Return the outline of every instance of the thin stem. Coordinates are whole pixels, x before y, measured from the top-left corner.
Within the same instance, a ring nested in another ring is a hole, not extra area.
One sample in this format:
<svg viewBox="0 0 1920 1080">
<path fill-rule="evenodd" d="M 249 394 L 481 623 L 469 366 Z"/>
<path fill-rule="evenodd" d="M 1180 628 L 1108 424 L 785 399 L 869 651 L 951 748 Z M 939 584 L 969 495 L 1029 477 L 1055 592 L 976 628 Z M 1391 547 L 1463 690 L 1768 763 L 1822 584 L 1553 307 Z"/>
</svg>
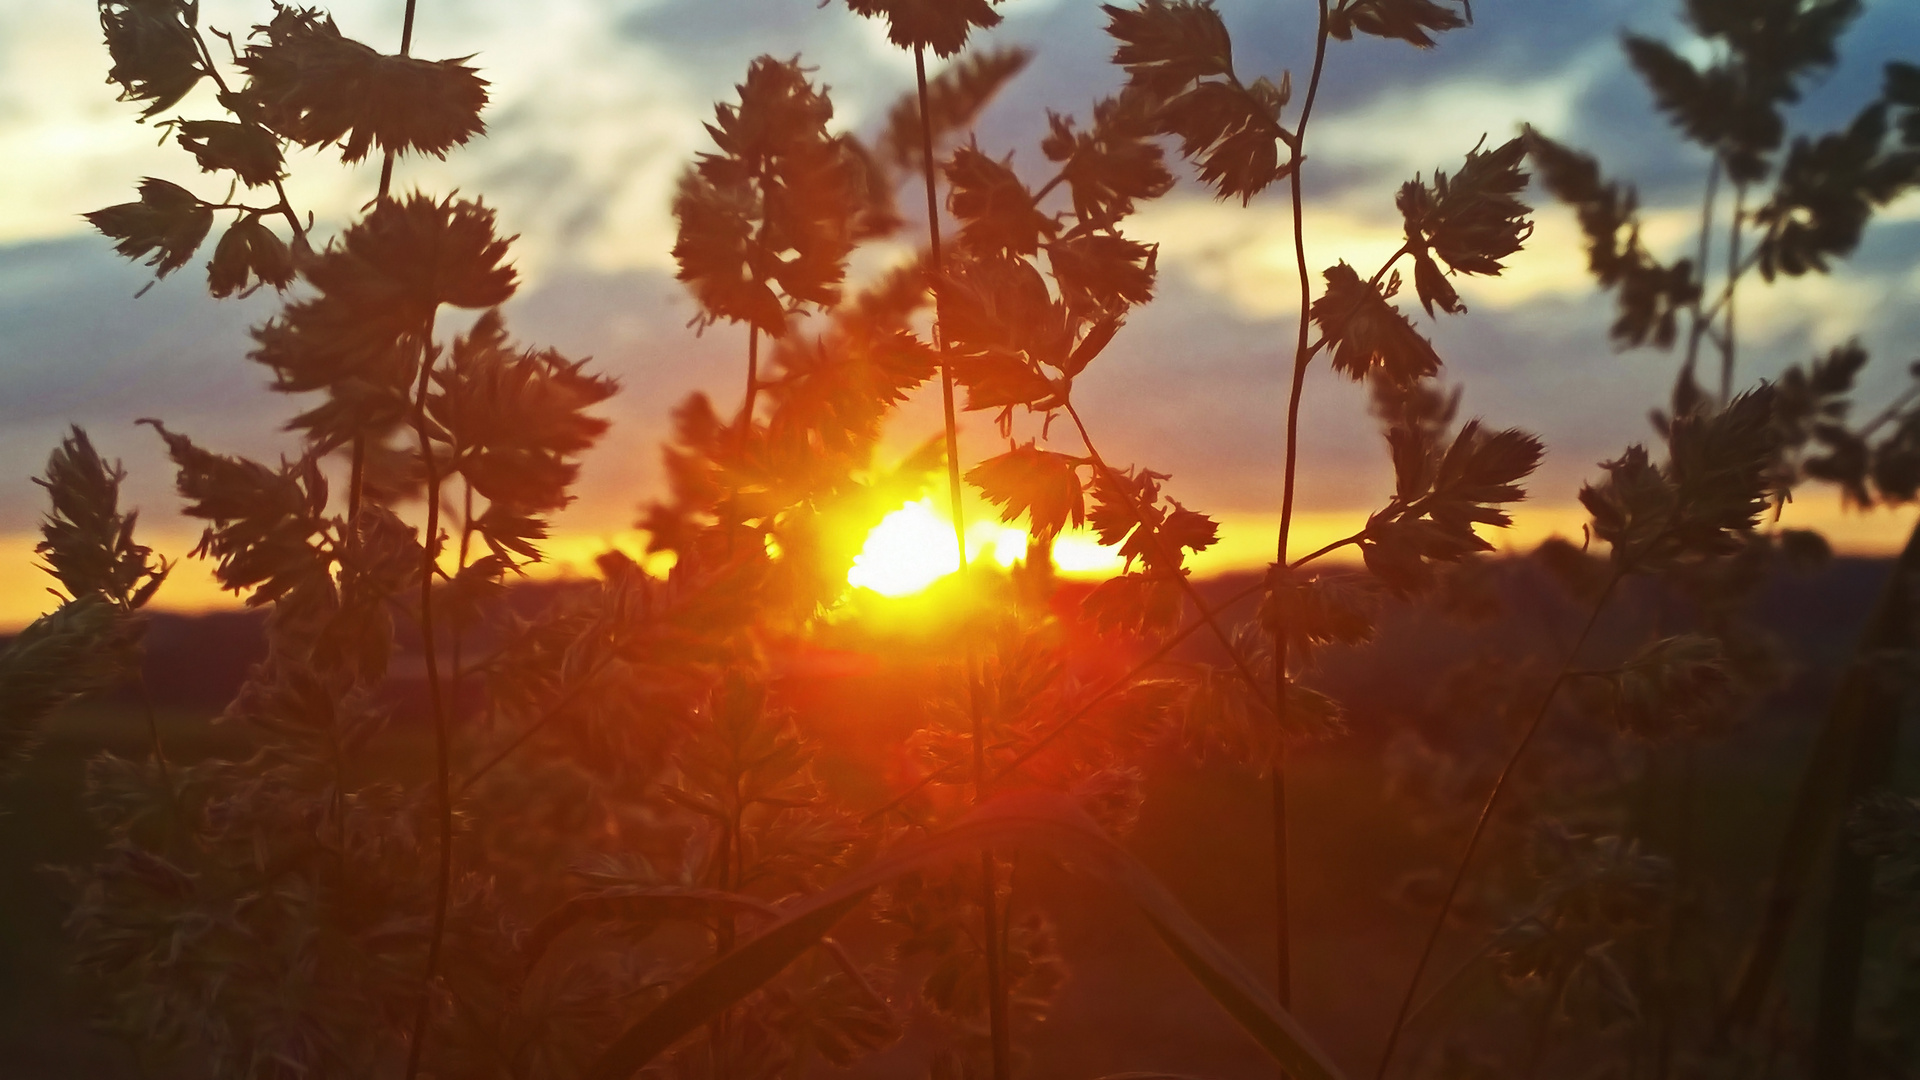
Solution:
<svg viewBox="0 0 1920 1080">
<path fill-rule="evenodd" d="M 1096 706 L 1133 681 L 1145 669 L 1163 658 L 1188 637 L 1205 625 L 1204 621 L 1196 621 L 1188 624 L 1125 673 L 1114 679 L 999 771 L 994 778 L 995 784 L 1010 775 L 1043 750 L 1068 729 L 1082 719 Z M 1229 606 L 1256 594 L 1267 586 L 1263 579 L 1236 594 L 1222 606 Z"/>
<path fill-rule="evenodd" d="M 1283 497 L 1276 562 L 1286 565 L 1296 489 L 1299 419 L 1307 369 L 1312 356 L 1309 339 L 1312 293 L 1304 239 L 1304 153 L 1307 130 L 1322 78 L 1329 35 L 1329 0 L 1319 0 L 1315 52 L 1310 79 L 1293 139 L 1293 166 L 1289 178 L 1291 214 L 1299 293 L 1297 337 L 1291 377 L 1285 435 Z M 1290 1007 L 1292 974 L 1287 800 L 1284 739 L 1287 722 L 1287 672 L 1289 664 L 1289 643 L 1285 628 L 1276 622 L 1274 636 L 1273 706 L 1277 730 L 1276 749 L 1271 771 L 1271 817 L 1277 998 L 1282 1005 Z"/>
<path fill-rule="evenodd" d="M 1033 742 L 1010 763 L 1000 768 L 989 780 L 989 787 L 997 787 L 1107 699 L 1129 685 L 1145 671 L 1205 625 L 1204 621 L 1196 620 L 1188 623 L 1126 672 L 1110 681 L 1046 733 Z M 862 823 L 869 823 L 892 811 L 929 786 L 950 776 L 957 766 L 950 764 L 929 773 L 887 802 L 863 815 Z M 1235 594 L 1222 606 L 1230 606 L 1254 595 L 1266 587 L 1265 581 L 1259 581 Z"/>
<path fill-rule="evenodd" d="M 1745 210 L 1746 187 L 1745 183 L 1737 183 L 1734 212 L 1730 228 L 1728 255 L 1729 278 L 1725 296 L 1725 331 L 1721 342 L 1722 356 L 1720 379 L 1720 401 L 1724 404 L 1730 401 L 1737 352 L 1736 307 L 1735 302 L 1738 279 L 1736 272 L 1740 265 L 1742 234 Z"/>
<path fill-rule="evenodd" d="M 1757 250 L 1743 255 L 1714 301 L 1703 308 L 1703 316 L 1710 326 L 1721 310 L 1731 303 L 1737 282 L 1743 278 L 1745 273 L 1753 269 L 1759 262 L 1759 254 Z"/>
<path fill-rule="evenodd" d="M 1357 533 L 1332 542 L 1316 550 L 1289 563 L 1289 569 L 1297 569 L 1331 553 L 1345 546 L 1356 545 L 1363 539 L 1365 533 Z"/>
<path fill-rule="evenodd" d="M 1559 1002 L 1566 989 L 1571 972 L 1564 972 L 1554 979 L 1543 1000 L 1541 1009 L 1536 1018 L 1527 1062 L 1521 1074 L 1524 1080 L 1534 1080 L 1545 1058 L 1553 1030 L 1553 1023 Z"/>
<path fill-rule="evenodd" d="M 365 435 L 356 434 L 352 444 L 348 497 L 348 545 L 354 544 L 357 538 L 356 531 L 362 503 L 367 454 Z"/>
<path fill-rule="evenodd" d="M 1164 540 L 1148 522 L 1144 507 L 1137 504 L 1131 493 L 1101 456 L 1075 406 L 1069 398 L 1062 400 L 1062 405 L 1081 438 L 1083 445 L 1097 470 L 1105 476 L 1110 487 L 1127 501 L 1127 508 L 1146 535 L 1147 542 L 1165 565 L 1174 566 L 1173 551 L 1168 550 Z M 1204 623 L 1213 633 L 1262 708 L 1273 712 L 1273 703 L 1266 698 L 1257 676 L 1247 664 L 1218 620 L 1216 612 L 1208 606 L 1186 574 L 1176 572 L 1173 577 L 1197 609 Z"/>
<path fill-rule="evenodd" d="M 456 723 L 461 715 L 460 700 L 463 678 L 464 625 L 457 621 L 454 625 L 448 686 L 449 690 L 448 713 Z M 462 523 L 456 563 L 455 580 L 467 569 L 474 529 L 473 499 L 474 493 L 471 481 L 462 474 Z"/>
<path fill-rule="evenodd" d="M 1296 485 L 1299 414 L 1309 351 L 1309 335 L 1312 295 L 1304 238 L 1304 195 L 1302 181 L 1305 136 L 1321 80 L 1329 34 L 1327 0 L 1320 0 L 1315 59 L 1295 135 L 1298 147 L 1289 180 L 1295 257 L 1300 294 L 1296 346 L 1287 418 L 1282 515 L 1277 546 L 1279 562 L 1286 562 Z"/>
<path fill-rule="evenodd" d="M 417 0 L 406 0 L 403 19 L 402 36 L 398 56 L 407 57 L 410 52 L 415 22 L 416 4 Z M 395 157 L 395 150 L 389 146 L 384 153 L 377 197 L 378 202 L 386 200 L 389 195 Z"/>
<path fill-rule="evenodd" d="M 143 671 L 136 671 L 135 679 L 150 737 L 152 750 L 163 785 L 167 792 L 169 806 L 178 825 L 185 826 L 168 759 L 165 752 L 150 689 Z"/>
<path fill-rule="evenodd" d="M 592 683 L 593 678 L 613 659 L 611 652 L 603 655 L 581 675 L 572 687 L 538 719 L 485 762 L 473 770 L 455 791 L 456 797 L 462 795 L 486 774 L 499 765 L 564 712 Z"/>
<path fill-rule="evenodd" d="M 922 143 L 922 163 L 936 304 L 935 344 L 940 357 L 943 409 L 952 520 L 959 560 L 959 571 L 964 577 L 968 566 L 953 377 L 938 316 L 938 302 L 944 269 L 924 47 L 916 44 L 914 54 Z M 989 992 L 989 1020 L 994 1080 L 1011 1080 L 1012 1054 L 998 912 L 995 864 L 990 850 L 983 849 L 981 856 L 982 879 L 980 900 Z M 972 754 L 976 802 L 984 798 L 987 788 L 984 721 L 979 700 L 979 672 L 969 634 L 966 660 L 969 703 L 972 725 Z"/>
<path fill-rule="evenodd" d="M 1406 1024 L 1411 1025 L 1445 997 L 1448 991 L 1464 977 L 1477 963 L 1485 958 L 1517 929 L 1530 923 L 1545 911 L 1551 901 L 1538 904 L 1504 928 L 1488 937 L 1475 952 L 1464 960 L 1414 1007 L 1407 1013 Z"/>
<path fill-rule="evenodd" d="M 604 661 L 585 676 L 580 683 L 570 690 L 549 710 L 465 778 L 456 790 L 456 795 L 463 794 L 489 772 L 503 762 L 564 711 L 582 691 Z"/>
<path fill-rule="evenodd" d="M 427 517 L 421 578 L 420 622 L 436 736 L 436 776 L 440 801 L 440 857 L 435 906 L 425 974 L 414 1021 L 405 1078 L 411 1080 L 417 1077 L 424 1045 L 433 982 L 437 974 L 450 895 L 452 828 L 452 802 L 448 724 L 442 701 L 432 620 L 431 597 L 438 545 L 439 482 L 427 426 L 426 398 L 433 361 L 431 313 L 421 345 L 421 365 L 414 419 L 426 480 Z M 395 154 L 391 146 L 384 152 L 376 202 L 385 202 L 389 197 Z M 416 13 L 416 0 L 406 0 L 399 56 L 410 52 Z M 355 457 L 364 453 L 365 433 L 355 435 Z M 349 498 L 357 508 L 361 496 L 357 484 Z"/>
<path fill-rule="evenodd" d="M 1587 619 L 1561 667 L 1544 693 L 1519 742 L 1509 756 L 1488 795 L 1451 880 L 1400 1004 L 1374 1076 L 1378 1080 L 1385 1076 L 1396 1045 L 1402 1033 L 1421 979 L 1431 959 L 1473 857 L 1491 819 L 1492 812 L 1523 754 L 1539 730 L 1559 689 L 1568 680 L 1572 664 L 1587 641 L 1624 574 L 1616 570 L 1597 599 Z"/>
<path fill-rule="evenodd" d="M 279 213 L 284 216 L 296 238 L 305 241 L 306 233 L 290 203 L 282 182 L 277 176 L 272 182 L 279 200 L 278 206 L 264 208 L 255 208 L 226 204 L 218 208 L 228 208 L 243 209 L 258 213 Z M 222 105 L 232 111 L 228 103 L 234 96 L 221 73 L 203 36 L 196 27 L 193 31 L 194 43 L 201 57 L 206 73 L 215 83 Z"/>
<path fill-rule="evenodd" d="M 954 386 L 950 364 L 944 344 L 944 336 L 938 320 L 938 300 L 944 273 L 944 260 L 934 168 L 932 132 L 928 110 L 928 96 L 923 47 L 915 48 L 916 77 L 919 96 L 923 156 L 922 160 L 936 311 L 934 334 L 940 359 L 945 443 L 952 520 L 961 571 L 967 566 L 962 483 L 960 470 Z"/>
<path fill-rule="evenodd" d="M 1713 217 L 1722 170 L 1722 159 L 1717 152 L 1713 157 L 1704 192 L 1696 262 L 1699 279 L 1704 283 L 1707 277 L 1710 257 Z M 1704 312 L 1701 304 L 1697 298 L 1693 306 L 1686 352 L 1679 377 L 1683 382 L 1691 379 L 1695 370 L 1700 343 L 1711 321 Z M 1730 262 L 1729 271 L 1734 267 Z"/>
<path fill-rule="evenodd" d="M 1878 429 L 1895 418 L 1920 395 L 1920 382 L 1916 382 L 1903 391 L 1884 409 L 1856 433 L 1861 438 L 1869 437 Z"/>
<path fill-rule="evenodd" d="M 432 338 L 433 317 L 429 315 L 420 344 L 420 372 L 412 416 L 425 476 L 426 513 L 419 599 L 421 633 L 435 737 L 435 760 L 439 807 L 439 858 L 434 907 L 425 972 L 413 1024 L 406 1074 L 407 1080 L 416 1080 L 425 1038 L 433 983 L 438 973 L 450 897 L 453 819 L 450 768 L 450 731 L 442 693 L 433 620 L 432 596 L 439 544 L 440 477 L 434 457 L 426 406 L 434 357 Z"/>
<path fill-rule="evenodd" d="M 741 437 L 743 442 L 753 429 L 757 391 L 759 387 L 758 371 L 759 363 L 759 330 L 757 324 L 750 324 L 746 389 L 740 421 Z"/>
</svg>

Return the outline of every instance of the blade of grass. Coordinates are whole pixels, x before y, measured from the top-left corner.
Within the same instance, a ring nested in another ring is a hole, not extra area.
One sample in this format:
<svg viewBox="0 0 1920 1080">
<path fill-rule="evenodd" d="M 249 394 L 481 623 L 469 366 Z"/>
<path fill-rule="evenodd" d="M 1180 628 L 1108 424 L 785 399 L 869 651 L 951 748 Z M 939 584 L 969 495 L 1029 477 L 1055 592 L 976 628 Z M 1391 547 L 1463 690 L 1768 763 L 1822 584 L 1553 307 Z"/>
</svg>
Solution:
<svg viewBox="0 0 1920 1080">
<path fill-rule="evenodd" d="M 914 54 L 922 145 L 922 160 L 935 299 L 934 344 L 939 355 L 945 439 L 952 521 L 958 553 L 958 571 L 964 580 L 968 568 L 953 375 L 940 323 L 938 299 L 945 270 L 935 178 L 934 147 L 924 45 L 915 45 Z M 996 883 L 997 869 L 990 849 L 983 848 L 980 855 L 983 940 L 989 987 L 989 1021 L 994 1080 L 1011 1080 L 1012 1060 Z M 972 724 L 973 779 L 976 803 L 984 798 L 988 789 L 985 756 L 986 736 L 980 702 L 979 669 L 969 634 L 966 659 L 969 710 Z"/>
<path fill-rule="evenodd" d="M 1309 346 L 1312 288 L 1304 241 L 1304 197 L 1302 177 L 1307 130 L 1322 78 L 1329 38 L 1329 3 L 1319 0 L 1315 52 L 1310 78 L 1292 141 L 1293 165 L 1289 175 L 1291 220 L 1299 291 L 1297 338 L 1292 367 L 1285 433 L 1283 496 L 1276 561 L 1280 566 L 1288 565 L 1290 530 L 1295 501 L 1299 420 L 1306 372 L 1313 353 Z M 1271 770 L 1271 821 L 1276 947 L 1276 977 L 1280 1001 L 1290 1003 L 1292 974 L 1287 801 L 1284 738 L 1287 716 L 1288 639 L 1285 627 L 1275 623 L 1273 697 L 1276 724 L 1282 734 Z"/>
<path fill-rule="evenodd" d="M 1623 577 L 1622 572 L 1616 571 L 1598 596 L 1589 615 L 1558 672 L 1543 694 L 1518 743 L 1508 757 L 1487 797 L 1446 891 L 1442 904 L 1430 929 L 1389 1032 L 1374 1076 L 1375 1080 L 1384 1078 L 1406 1024 L 1423 975 L 1430 962 L 1474 855 L 1490 821 L 1492 813 L 1518 763 L 1540 729 L 1561 686 L 1577 672 L 1572 665 L 1589 637 Z"/>
<path fill-rule="evenodd" d="M 1047 851 L 1097 875 L 1131 899 L 1158 936 L 1211 996 L 1279 1063 L 1300 1080 L 1342 1080 L 1343 1074 L 1272 995 L 1188 914 L 1148 869 L 1100 829 L 1071 798 L 1054 792 L 1028 791 L 999 795 L 973 810 L 953 827 L 897 849 L 820 892 L 784 906 L 779 920 L 708 966 L 617 1038 L 585 1072 L 586 1080 L 624 1080 L 721 1011 L 773 978 L 874 890 L 903 875 L 995 846 Z"/>
<path fill-rule="evenodd" d="M 1761 916 L 1716 1034 L 1720 1039 L 1749 1030 L 1761 1014 L 1797 917 L 1809 891 L 1820 856 L 1838 825 L 1845 803 L 1850 755 L 1862 727 L 1871 723 L 1868 658 L 1905 640 L 1908 630 L 1901 617 L 1906 579 L 1920 572 L 1920 524 L 1918 520 L 1862 631 L 1850 668 L 1844 673 L 1808 757 L 1787 822 Z"/>
<path fill-rule="evenodd" d="M 1856 718 L 1844 767 L 1844 782 L 1832 811 L 1833 853 L 1819 972 L 1811 1058 L 1812 1070 L 1824 1080 L 1848 1080 L 1857 1073 L 1857 1019 L 1869 923 L 1875 909 L 1875 858 L 1855 851 L 1837 834 L 1843 817 L 1864 797 L 1889 785 L 1898 755 L 1901 721 L 1912 695 L 1895 675 L 1876 669 L 1879 657 L 1865 653 Z M 1895 650 L 1905 655 L 1912 647 L 1916 575 L 1906 552 L 1887 582 L 1882 616 L 1887 633 L 1876 652 Z"/>
<path fill-rule="evenodd" d="M 433 984 L 438 974 L 450 901 L 454 795 L 451 782 L 450 727 L 443 697 L 437 654 L 432 595 L 437 566 L 441 477 L 433 453 L 426 404 L 435 357 L 432 341 L 434 318 L 430 312 L 420 340 L 420 371 L 413 416 L 425 477 L 426 519 L 423 531 L 419 621 L 435 740 L 435 777 L 438 800 L 439 849 L 434 903 L 427 958 L 409 1046 L 406 1080 L 416 1080 L 427 1030 Z"/>
</svg>

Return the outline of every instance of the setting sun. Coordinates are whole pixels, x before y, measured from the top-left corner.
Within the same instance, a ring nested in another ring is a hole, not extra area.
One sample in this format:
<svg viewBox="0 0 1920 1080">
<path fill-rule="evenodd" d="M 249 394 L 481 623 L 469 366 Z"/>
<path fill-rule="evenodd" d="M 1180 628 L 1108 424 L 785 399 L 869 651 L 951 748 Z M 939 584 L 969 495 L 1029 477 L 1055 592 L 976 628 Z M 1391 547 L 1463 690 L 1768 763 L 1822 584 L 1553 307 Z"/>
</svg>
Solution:
<svg viewBox="0 0 1920 1080">
<path fill-rule="evenodd" d="M 847 576 L 848 584 L 889 596 L 903 596 L 921 591 L 958 568 L 950 518 L 928 497 L 909 503 L 888 515 L 870 531 Z M 1065 574 L 1108 574 L 1119 570 L 1122 561 L 1113 549 L 1101 546 L 1092 532 L 1071 529 L 1057 537 L 1052 551 L 1057 570 Z M 1004 569 L 1025 557 L 1029 537 L 1024 530 L 997 521 L 973 521 L 966 530 L 969 561 L 988 557 Z"/>
<path fill-rule="evenodd" d="M 932 509 L 930 501 L 923 498 L 889 514 L 872 529 L 848 573 L 848 583 L 892 597 L 918 592 L 959 567 L 951 526 Z"/>
</svg>

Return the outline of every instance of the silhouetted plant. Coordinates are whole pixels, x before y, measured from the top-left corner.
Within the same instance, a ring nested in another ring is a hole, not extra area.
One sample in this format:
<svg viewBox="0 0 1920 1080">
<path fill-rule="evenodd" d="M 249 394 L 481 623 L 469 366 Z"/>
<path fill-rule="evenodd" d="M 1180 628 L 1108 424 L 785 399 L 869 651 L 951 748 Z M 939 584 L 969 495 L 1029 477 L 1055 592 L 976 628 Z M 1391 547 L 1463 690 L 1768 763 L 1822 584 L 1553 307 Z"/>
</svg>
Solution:
<svg viewBox="0 0 1920 1080">
<path fill-rule="evenodd" d="M 399 154 L 446 154 L 485 131 L 486 82 L 464 61 L 411 58 L 412 0 L 397 55 L 346 38 L 326 13 L 283 5 L 221 64 L 185 0 L 100 0 L 114 81 L 146 120 L 176 109 L 204 79 L 227 118 L 166 121 L 198 167 L 275 201 L 211 201 L 157 177 L 89 220 L 163 277 L 192 261 L 225 211 L 207 283 L 222 298 L 269 285 L 292 295 L 252 336 L 274 390 L 301 396 L 290 454 L 274 465 L 211 451 L 154 419 L 217 580 L 267 613 L 267 655 L 223 715 L 255 734 L 254 758 L 168 764 L 154 724 L 151 761 L 95 760 L 87 793 L 109 844 L 95 863 L 73 869 L 73 930 L 105 1021 L 141 1046 L 146 1065 L 217 1076 L 666 1077 L 761 1080 L 854 1062 L 900 1037 L 909 1000 L 934 1020 L 930 1075 L 1008 1079 L 1066 977 L 1051 913 L 1015 888 L 1006 863 L 1025 849 L 1080 864 L 1134 903 L 1181 963 L 1291 1076 L 1340 1075 L 1287 1010 L 1292 987 L 1287 746 L 1344 731 L 1342 704 L 1309 682 L 1316 651 L 1368 644 L 1383 604 L 1422 601 L 1453 618 L 1501 618 L 1479 562 L 1545 451 L 1533 434 L 1460 419 L 1439 352 L 1396 301 L 1407 280 L 1428 320 L 1465 312 L 1454 277 L 1499 274 L 1532 235 L 1526 162 L 1579 214 L 1596 278 L 1619 293 L 1617 342 L 1687 349 L 1655 446 L 1631 445 L 1580 493 L 1606 557 L 1560 541 L 1537 557 L 1584 607 L 1585 625 L 1544 682 L 1512 667 L 1462 669 L 1432 688 L 1436 713 L 1521 734 L 1475 801 L 1476 773 L 1405 732 L 1388 763 L 1426 788 L 1437 826 L 1469 830 L 1377 1064 L 1386 1073 L 1447 920 L 1471 898 L 1493 923 L 1481 952 L 1533 1015 L 1507 1059 L 1540 1067 L 1565 1015 L 1596 1045 L 1662 1013 L 1664 1048 L 1631 1060 L 1655 1075 L 1717 1049 L 1672 1018 L 1703 1016 L 1672 971 L 1693 879 L 1684 848 L 1569 817 L 1532 823 L 1526 868 L 1482 884 L 1469 875 L 1526 749 L 1569 702 L 1605 735 L 1685 746 L 1731 729 L 1775 668 L 1740 612 L 1771 558 L 1819 559 L 1824 540 L 1762 522 L 1800 482 L 1829 481 L 1857 504 L 1908 501 L 1920 485 L 1920 394 L 1850 427 L 1848 397 L 1867 355 L 1855 344 L 1736 394 L 1734 300 L 1741 276 L 1817 273 L 1854 248 L 1871 213 L 1920 180 L 1920 73 L 1893 64 L 1882 96 L 1842 133 L 1788 143 L 1780 112 L 1809 73 L 1832 65 L 1855 0 L 1692 1 L 1688 17 L 1722 56 L 1703 71 L 1667 45 L 1629 37 L 1628 54 L 1685 135 L 1714 154 L 1698 259 L 1664 263 L 1639 240 L 1636 197 L 1589 158 L 1532 130 L 1398 187 L 1403 243 L 1379 268 L 1307 265 L 1302 167 L 1330 44 L 1364 34 L 1428 49 L 1472 12 L 1433 0 L 1319 0 L 1313 66 L 1297 104 L 1290 75 L 1248 78 L 1208 0 L 1104 6 L 1125 85 L 1079 119 L 1052 111 L 1033 157 L 979 144 L 972 121 L 1029 57 L 967 46 L 1001 19 L 990 0 L 847 0 L 914 55 L 917 83 L 869 137 L 834 131 L 831 96 L 799 58 L 753 60 L 674 196 L 675 259 L 703 327 L 747 324 L 747 373 L 737 410 L 698 393 L 674 408 L 665 496 L 642 511 L 655 571 L 610 551 L 592 580 L 555 586 L 536 610 L 510 582 L 540 555 L 618 386 L 584 362 L 512 342 L 500 310 L 519 285 L 492 210 L 479 200 L 390 191 Z M 1190 577 L 1220 528 L 1152 467 L 1104 457 L 1073 394 L 1157 287 L 1158 249 L 1126 236 L 1130 216 L 1177 185 L 1171 147 L 1211 193 L 1243 204 L 1287 182 L 1299 288 L 1275 563 L 1227 604 L 1207 602 Z M 960 574 L 940 587 L 948 615 L 903 676 L 924 708 L 881 779 L 856 793 L 831 781 L 782 672 L 859 615 L 845 578 L 865 532 L 945 467 Z M 168 573 L 117 506 L 120 473 L 76 430 L 49 462 L 45 557 L 67 598 L 0 654 L 0 754 L 17 761 L 52 708 L 137 670 L 139 615 Z M 1138 819 L 1149 752 L 1174 743 L 1271 778 L 1277 996 L 1243 971 L 1114 840 Z M 1302 401 L 1314 359 L 1371 390 L 1394 492 L 1341 539 L 1304 555 L 1291 552 Z M 377 196 L 337 237 L 313 239 L 283 189 L 288 145 L 384 158 Z M 1604 667 L 1583 667 L 1594 629 L 1627 578 L 1650 579 L 1693 600 L 1697 626 L 1659 627 Z M 1055 610 L 1051 544 L 1083 524 L 1124 561 L 1070 619 Z M 1032 538 L 1025 563 L 1006 574 L 967 565 L 965 483 Z M 893 466 L 876 461 L 884 422 L 938 375 L 945 430 Z M 1888 798 L 1863 809 L 1856 836 L 1904 890 L 1912 816 Z M 1705 288 L 1720 177 L 1738 189 L 1719 292 Z M 961 455 L 959 411 L 993 417 L 993 452 Z M 865 905 L 884 941 L 858 950 L 828 935 Z M 1171 655 L 1202 630 L 1223 650 L 1219 666 Z M 908 182 L 925 188 L 924 248 L 898 198 Z M 1721 351 L 1717 396 L 1693 377 L 1703 344 Z M 860 277 L 856 252 L 915 249 Z M 464 333 L 445 333 L 443 307 L 480 312 Z M 430 722 L 432 768 L 405 760 Z M 1442 1069 L 1475 1076 L 1471 1057 L 1449 1048 Z M 1746 190 L 1772 177 L 1774 193 L 1749 211 Z M 1223 612 L 1252 598 L 1255 617 L 1236 627 Z M 1352 547 L 1359 570 L 1314 565 Z"/>
</svg>

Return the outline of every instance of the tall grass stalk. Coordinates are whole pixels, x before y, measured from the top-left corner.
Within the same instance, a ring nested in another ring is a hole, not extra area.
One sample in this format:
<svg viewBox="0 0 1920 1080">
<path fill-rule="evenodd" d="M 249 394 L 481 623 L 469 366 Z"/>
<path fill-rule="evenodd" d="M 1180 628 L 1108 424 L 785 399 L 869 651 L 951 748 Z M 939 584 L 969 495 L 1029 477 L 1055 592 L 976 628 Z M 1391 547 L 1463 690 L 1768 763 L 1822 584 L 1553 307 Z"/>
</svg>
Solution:
<svg viewBox="0 0 1920 1080">
<path fill-rule="evenodd" d="M 1624 575 L 1615 570 L 1598 595 L 1578 636 L 1568 651 L 1558 672 L 1546 688 L 1518 743 L 1507 758 L 1485 800 L 1446 889 L 1388 1033 L 1373 1077 L 1378 1080 L 1385 1077 L 1413 1006 L 1419 986 L 1452 911 L 1473 858 L 1491 820 L 1492 813 L 1515 768 L 1543 724 L 1561 687 L 1577 673 L 1574 664 Z"/>
<path fill-rule="evenodd" d="M 434 318 L 429 315 L 420 340 L 420 371 L 412 417 L 425 475 L 426 510 L 419 587 L 419 628 L 427 678 L 430 709 L 435 739 L 435 783 L 438 800 L 439 846 L 434 902 L 426 963 L 409 1046 L 406 1079 L 417 1077 L 428 1026 L 434 982 L 439 972 L 451 891 L 453 831 L 453 797 L 450 754 L 451 731 L 440 680 L 432 596 L 438 568 L 440 509 L 440 478 L 432 447 L 426 401 L 436 354 L 433 342 Z"/>
<path fill-rule="evenodd" d="M 1302 176 L 1308 127 L 1323 73 L 1329 38 L 1329 2 L 1319 0 L 1313 65 L 1292 142 L 1293 166 L 1289 179 L 1292 232 L 1299 290 L 1296 340 L 1286 416 L 1282 510 L 1276 545 L 1276 563 L 1287 566 L 1296 486 L 1299 419 L 1307 369 L 1313 354 L 1309 344 L 1312 297 L 1312 285 L 1305 247 L 1305 207 Z M 1276 621 L 1274 636 L 1274 714 L 1279 731 L 1271 766 L 1270 797 L 1271 854 L 1274 880 L 1273 915 L 1277 996 L 1282 1005 L 1291 1006 L 1292 950 L 1288 800 L 1286 778 L 1287 678 L 1289 643 L 1286 628 Z"/>
<path fill-rule="evenodd" d="M 927 212 L 933 292 L 936 302 L 933 332 L 939 357 L 950 509 L 961 579 L 969 579 L 962 483 L 952 367 L 944 343 L 938 301 L 944 286 L 944 261 L 935 173 L 935 159 L 924 45 L 914 45 L 916 88 L 921 135 L 921 161 Z M 997 862 L 990 849 L 982 848 L 979 858 L 979 902 L 982 914 L 982 948 L 986 956 L 990 1037 L 994 1080 L 1011 1080 L 1012 1050 L 1002 934 L 999 915 Z M 980 699 L 979 664 L 973 641 L 973 614 L 969 609 L 962 630 L 966 643 L 964 660 L 971 728 L 974 801 L 983 801 L 989 789 L 986 761 L 986 736 Z"/>
</svg>

